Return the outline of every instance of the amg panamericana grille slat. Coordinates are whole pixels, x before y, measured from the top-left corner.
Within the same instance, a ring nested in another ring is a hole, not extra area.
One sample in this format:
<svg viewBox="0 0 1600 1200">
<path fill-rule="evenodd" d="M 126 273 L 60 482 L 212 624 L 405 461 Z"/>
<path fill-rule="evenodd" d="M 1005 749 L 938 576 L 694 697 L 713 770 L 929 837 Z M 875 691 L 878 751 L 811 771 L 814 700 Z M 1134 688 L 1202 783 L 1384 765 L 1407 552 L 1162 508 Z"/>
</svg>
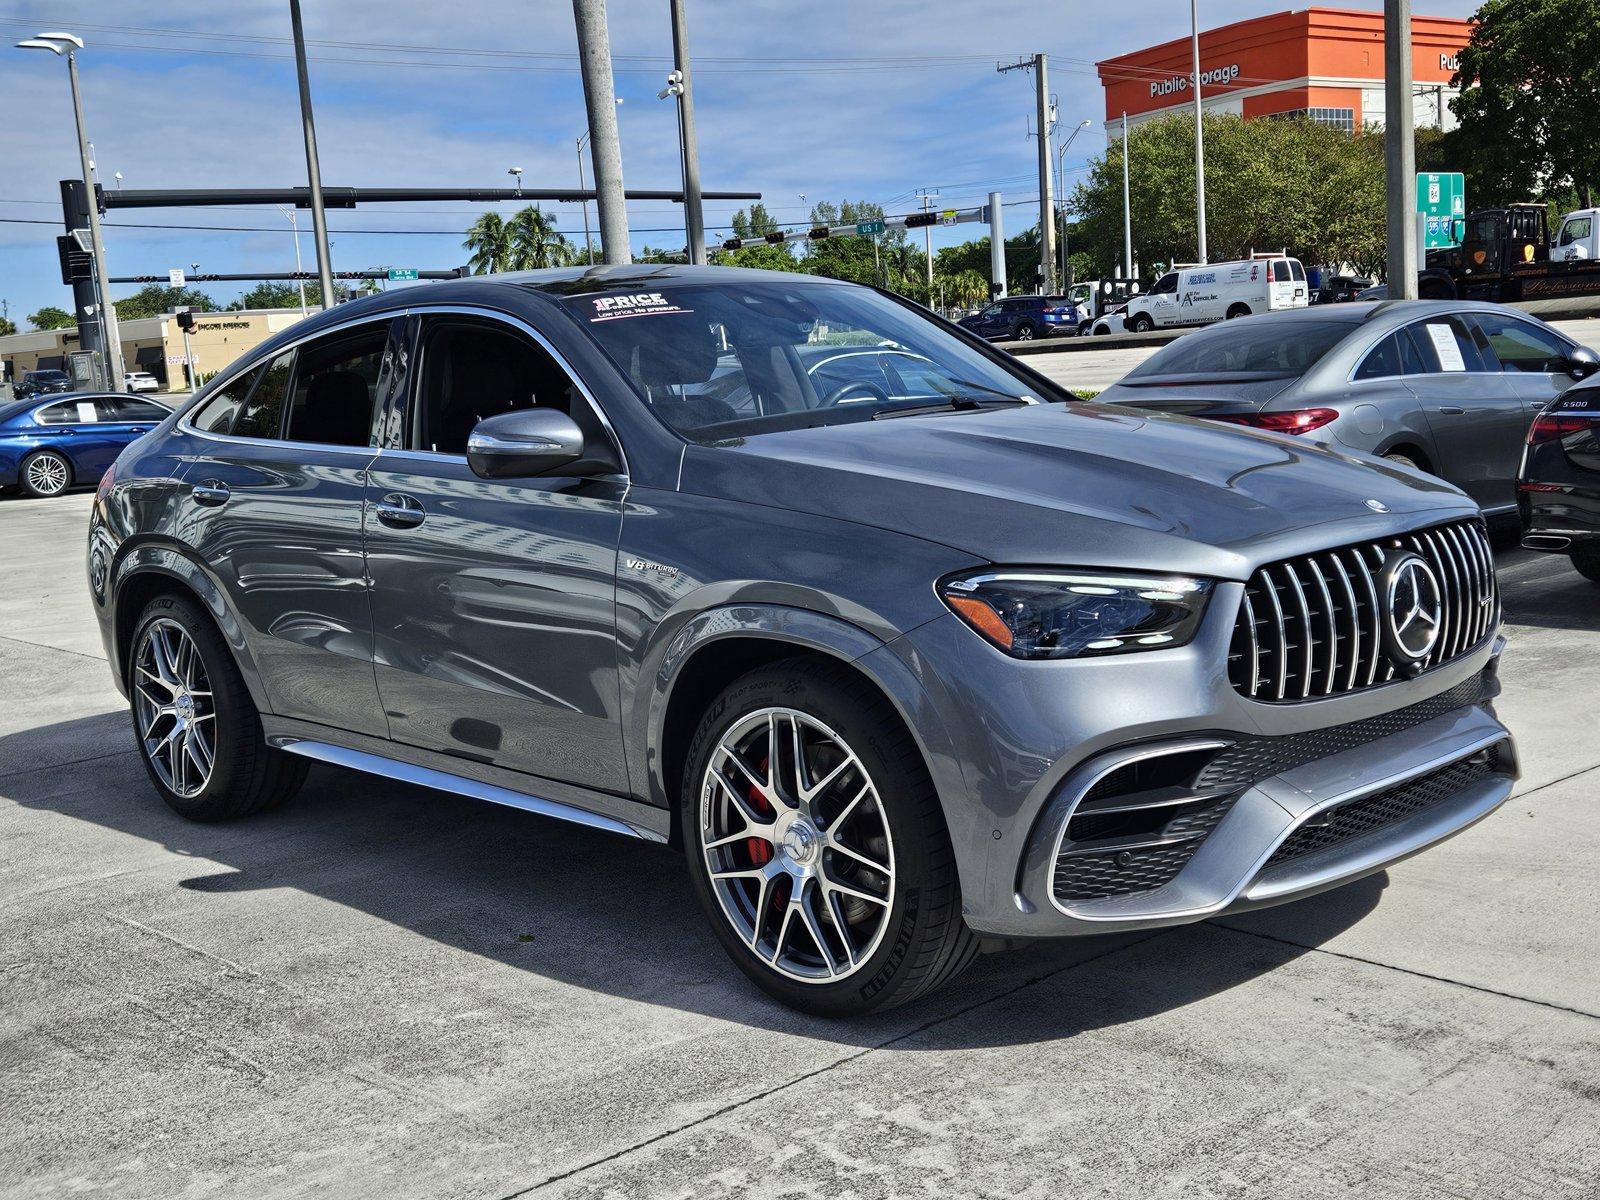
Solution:
<svg viewBox="0 0 1600 1200">
<path fill-rule="evenodd" d="M 1241 695 L 1268 702 L 1298 701 L 1358 691 L 1396 679 L 1399 670 L 1385 647 L 1385 566 L 1393 555 L 1410 553 L 1422 557 L 1438 580 L 1440 605 L 1437 640 L 1417 669 L 1426 671 L 1476 649 L 1499 625 L 1500 608 L 1491 550 L 1482 521 L 1466 520 L 1364 543 L 1340 547 L 1262 566 L 1249 578 L 1236 621 L 1229 659 L 1230 680 Z"/>
</svg>

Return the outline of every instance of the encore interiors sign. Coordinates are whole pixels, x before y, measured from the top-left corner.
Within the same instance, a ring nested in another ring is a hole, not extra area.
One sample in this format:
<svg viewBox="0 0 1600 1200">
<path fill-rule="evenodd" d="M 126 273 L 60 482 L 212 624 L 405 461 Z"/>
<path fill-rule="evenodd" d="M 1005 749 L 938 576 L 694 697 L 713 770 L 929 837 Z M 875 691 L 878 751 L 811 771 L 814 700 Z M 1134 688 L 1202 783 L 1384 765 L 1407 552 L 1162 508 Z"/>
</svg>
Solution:
<svg viewBox="0 0 1600 1200">
<path fill-rule="evenodd" d="M 1150 97 L 1157 97 L 1187 91 L 1192 76 L 1185 74 L 1170 77 L 1164 80 L 1150 82 Z M 1236 63 L 1201 72 L 1201 86 L 1214 85 L 1224 85 L 1233 83 L 1240 75 L 1240 66 Z"/>
</svg>

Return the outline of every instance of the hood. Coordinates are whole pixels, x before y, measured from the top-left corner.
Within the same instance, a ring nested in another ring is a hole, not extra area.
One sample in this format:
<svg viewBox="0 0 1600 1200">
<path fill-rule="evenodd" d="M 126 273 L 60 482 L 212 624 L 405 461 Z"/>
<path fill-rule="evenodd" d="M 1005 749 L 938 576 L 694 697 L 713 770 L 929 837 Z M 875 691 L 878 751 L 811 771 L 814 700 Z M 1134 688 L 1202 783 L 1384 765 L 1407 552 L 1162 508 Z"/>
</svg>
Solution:
<svg viewBox="0 0 1600 1200">
<path fill-rule="evenodd" d="M 916 417 L 778 432 L 715 445 L 688 447 L 683 464 L 681 490 L 746 503 L 757 503 L 901 532 L 997 563 L 1169 570 L 1241 580 L 1259 563 L 1476 513 L 1476 505 L 1444 481 L 1364 456 L 1349 456 L 1285 436 L 1105 405 L 1076 403 Z"/>
<path fill-rule="evenodd" d="M 1206 412 L 1244 413 L 1260 411 L 1271 401 L 1299 384 L 1302 377 L 1291 376 L 1270 379 L 1220 380 L 1174 378 L 1139 386 L 1120 381 L 1096 397 L 1100 402 L 1156 411 L 1183 414 Z"/>
</svg>

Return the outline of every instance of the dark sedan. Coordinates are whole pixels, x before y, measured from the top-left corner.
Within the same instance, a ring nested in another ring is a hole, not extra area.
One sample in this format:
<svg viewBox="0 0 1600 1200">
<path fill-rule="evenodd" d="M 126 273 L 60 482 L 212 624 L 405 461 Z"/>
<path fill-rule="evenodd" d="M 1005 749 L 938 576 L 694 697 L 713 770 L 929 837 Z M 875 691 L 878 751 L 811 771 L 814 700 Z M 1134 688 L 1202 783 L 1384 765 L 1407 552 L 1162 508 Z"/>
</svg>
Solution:
<svg viewBox="0 0 1600 1200">
<path fill-rule="evenodd" d="M 1600 375 L 1571 389 L 1544 409 L 1529 431 L 1518 484 L 1518 506 L 1524 529 L 1523 545 L 1532 549 L 1569 555 L 1576 570 L 1600 586 Z"/>
<path fill-rule="evenodd" d="M 0 406 L 0 487 L 37 498 L 57 495 L 76 485 L 95 484 L 123 448 L 170 416 L 170 410 L 157 403 L 118 393 L 78 393 L 20 400 Z"/>
<path fill-rule="evenodd" d="M 25 399 L 50 394 L 66 393 L 72 391 L 72 379 L 65 371 L 46 369 L 26 372 L 15 388 L 16 399 Z"/>
<path fill-rule="evenodd" d="M 1216 324 L 1166 345 L 1097 398 L 1106 402 L 1188 415 L 1294 435 L 1337 448 L 1362 451 L 1439 476 L 1463 489 L 1488 515 L 1514 513 L 1517 466 L 1529 425 L 1542 408 L 1574 383 L 1600 369 L 1600 357 L 1526 312 L 1487 303 L 1410 301 L 1322 306 L 1267 314 Z"/>
</svg>

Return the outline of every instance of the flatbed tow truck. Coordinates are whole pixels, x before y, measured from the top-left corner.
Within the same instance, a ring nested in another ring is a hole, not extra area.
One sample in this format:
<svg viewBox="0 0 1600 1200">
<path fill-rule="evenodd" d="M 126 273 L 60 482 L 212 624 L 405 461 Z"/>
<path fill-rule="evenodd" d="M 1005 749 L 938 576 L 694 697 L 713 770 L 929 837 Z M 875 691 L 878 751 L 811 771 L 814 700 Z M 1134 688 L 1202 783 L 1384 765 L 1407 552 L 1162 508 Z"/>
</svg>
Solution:
<svg viewBox="0 0 1600 1200">
<path fill-rule="evenodd" d="M 1580 210 L 1564 215 L 1555 243 L 1549 237 L 1547 209 L 1543 204 L 1530 203 L 1478 210 L 1461 219 L 1459 246 L 1427 251 L 1425 268 L 1419 275 L 1419 296 L 1424 299 L 1477 299 L 1501 302 L 1533 301 L 1600 294 L 1600 209 Z"/>
</svg>

